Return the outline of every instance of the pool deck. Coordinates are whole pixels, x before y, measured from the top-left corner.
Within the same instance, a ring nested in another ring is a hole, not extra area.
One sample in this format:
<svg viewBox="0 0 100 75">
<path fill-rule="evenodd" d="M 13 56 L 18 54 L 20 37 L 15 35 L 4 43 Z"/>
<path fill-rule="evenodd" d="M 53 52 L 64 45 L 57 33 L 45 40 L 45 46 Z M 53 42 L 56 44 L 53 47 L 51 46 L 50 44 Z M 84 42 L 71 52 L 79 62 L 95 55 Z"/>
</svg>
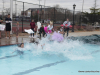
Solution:
<svg viewBox="0 0 100 75">
<path fill-rule="evenodd" d="M 83 32 L 71 32 L 70 31 L 69 36 L 75 36 L 73 37 L 82 36 L 87 36 L 95 34 L 100 35 L 100 31 L 85 31 Z"/>
<path fill-rule="evenodd" d="M 0 46 L 4 46 L 18 44 L 23 42 L 24 43 L 33 41 L 33 39 L 31 38 L 29 38 L 29 34 L 25 33 L 20 33 L 19 37 L 17 39 L 15 35 L 11 35 L 13 36 L 9 39 L 10 38 L 4 38 L 0 39 Z M 82 36 L 87 36 L 95 34 L 100 35 L 100 31 L 86 31 L 82 32 L 69 32 L 69 36 L 75 36 L 73 37 Z M 66 35 L 65 34 L 65 36 L 66 36 Z"/>
</svg>

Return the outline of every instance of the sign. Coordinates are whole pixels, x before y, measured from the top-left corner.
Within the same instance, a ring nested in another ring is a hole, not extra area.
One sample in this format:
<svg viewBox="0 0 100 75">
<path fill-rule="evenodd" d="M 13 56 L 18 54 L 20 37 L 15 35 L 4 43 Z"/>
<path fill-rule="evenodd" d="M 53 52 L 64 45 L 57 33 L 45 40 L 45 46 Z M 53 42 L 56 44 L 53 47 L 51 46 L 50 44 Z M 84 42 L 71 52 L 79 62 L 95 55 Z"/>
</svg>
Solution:
<svg viewBox="0 0 100 75">
<path fill-rule="evenodd" d="M 1 24 L 0 25 L 0 30 L 3 31 L 4 31 L 5 27 L 5 25 Z"/>
</svg>

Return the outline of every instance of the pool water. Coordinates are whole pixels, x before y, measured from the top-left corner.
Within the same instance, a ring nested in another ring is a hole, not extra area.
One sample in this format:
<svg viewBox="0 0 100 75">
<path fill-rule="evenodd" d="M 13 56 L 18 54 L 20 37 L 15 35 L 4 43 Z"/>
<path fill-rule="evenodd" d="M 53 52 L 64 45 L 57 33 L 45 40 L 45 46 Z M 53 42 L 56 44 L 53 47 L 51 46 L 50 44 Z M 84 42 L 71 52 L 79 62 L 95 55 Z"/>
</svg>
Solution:
<svg viewBox="0 0 100 75">
<path fill-rule="evenodd" d="M 25 48 L 24 54 L 20 55 L 16 53 L 17 52 L 12 53 L 17 47 L 17 45 L 9 46 L 0 47 L 0 75 L 100 75 L 100 46 L 95 44 L 87 44 L 77 40 L 71 41 L 73 40 L 67 40 L 67 39 L 63 42 L 59 43 L 55 41 L 50 41 L 45 38 L 46 39 L 42 39 L 38 45 L 31 43 L 26 43 L 25 46 L 24 50 Z M 42 45 L 45 44 L 42 49 L 41 45 Z M 87 71 L 92 71 L 90 72 L 86 72 Z M 80 71 L 84 71 L 84 72 L 80 72 Z M 96 72 L 93 72 L 94 71 Z"/>
</svg>

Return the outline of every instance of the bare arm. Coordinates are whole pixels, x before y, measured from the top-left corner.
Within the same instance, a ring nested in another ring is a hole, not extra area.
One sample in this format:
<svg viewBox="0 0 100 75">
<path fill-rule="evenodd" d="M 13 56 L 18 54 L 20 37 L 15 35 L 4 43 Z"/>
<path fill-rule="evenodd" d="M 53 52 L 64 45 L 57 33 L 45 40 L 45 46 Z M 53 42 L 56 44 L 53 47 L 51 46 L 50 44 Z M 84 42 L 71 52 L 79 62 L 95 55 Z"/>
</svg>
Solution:
<svg viewBox="0 0 100 75">
<path fill-rule="evenodd" d="M 65 27 L 65 25 L 67 22 L 66 20 L 63 24 Z"/>
<path fill-rule="evenodd" d="M 16 50 L 11 53 L 13 54 Z"/>
<path fill-rule="evenodd" d="M 43 50 L 43 46 L 46 44 L 44 44 L 42 45 L 41 46 Z"/>
</svg>

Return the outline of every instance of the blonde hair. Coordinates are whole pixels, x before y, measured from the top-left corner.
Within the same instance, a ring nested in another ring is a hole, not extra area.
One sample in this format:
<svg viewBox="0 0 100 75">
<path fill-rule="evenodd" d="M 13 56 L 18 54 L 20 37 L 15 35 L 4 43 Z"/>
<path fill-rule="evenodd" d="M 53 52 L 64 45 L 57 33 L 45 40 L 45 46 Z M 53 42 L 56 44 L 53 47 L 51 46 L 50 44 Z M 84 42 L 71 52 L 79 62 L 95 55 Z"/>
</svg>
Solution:
<svg viewBox="0 0 100 75">
<path fill-rule="evenodd" d="M 53 23 L 53 21 L 50 21 L 51 26 Z"/>
</svg>

